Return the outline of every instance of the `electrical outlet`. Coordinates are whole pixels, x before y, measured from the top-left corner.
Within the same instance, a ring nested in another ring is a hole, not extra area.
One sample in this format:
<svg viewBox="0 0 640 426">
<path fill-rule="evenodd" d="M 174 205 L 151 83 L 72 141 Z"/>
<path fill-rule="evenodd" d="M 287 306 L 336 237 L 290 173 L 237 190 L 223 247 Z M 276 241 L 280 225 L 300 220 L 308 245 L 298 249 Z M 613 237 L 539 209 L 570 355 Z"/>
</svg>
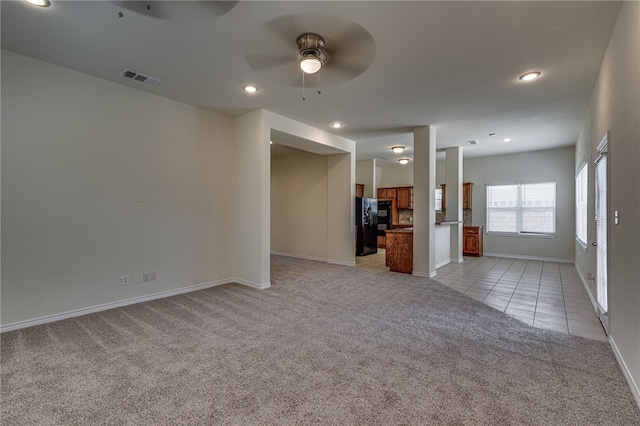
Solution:
<svg viewBox="0 0 640 426">
<path fill-rule="evenodd" d="M 149 282 L 150 280 L 150 273 L 146 272 L 148 273 L 143 273 L 143 282 Z"/>
<path fill-rule="evenodd" d="M 133 278 L 133 283 L 136 284 L 141 283 L 142 281 L 142 274 L 140 273 L 134 273 Z"/>
<path fill-rule="evenodd" d="M 118 285 L 121 286 L 128 285 L 129 283 L 129 277 L 127 276 L 119 276 L 118 281 Z"/>
<path fill-rule="evenodd" d="M 157 276 L 156 272 L 151 272 L 150 275 L 150 279 L 151 281 L 155 281 L 157 277 Z"/>
</svg>

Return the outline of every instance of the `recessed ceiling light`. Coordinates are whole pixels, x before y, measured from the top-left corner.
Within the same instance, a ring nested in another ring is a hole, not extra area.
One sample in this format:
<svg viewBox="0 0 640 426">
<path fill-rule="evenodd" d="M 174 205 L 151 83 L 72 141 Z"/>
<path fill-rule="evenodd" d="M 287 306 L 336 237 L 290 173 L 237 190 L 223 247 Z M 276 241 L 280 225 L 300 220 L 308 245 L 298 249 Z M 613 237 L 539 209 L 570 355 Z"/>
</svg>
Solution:
<svg viewBox="0 0 640 426">
<path fill-rule="evenodd" d="M 398 162 L 402 165 L 406 165 L 410 160 L 407 158 L 400 158 L 402 159 L 398 159 Z"/>
<path fill-rule="evenodd" d="M 251 85 L 247 85 L 243 87 L 243 90 L 248 93 L 256 93 L 258 90 L 259 89 L 255 86 Z"/>
<path fill-rule="evenodd" d="M 509 142 L 513 139 L 509 138 L 504 138 L 503 137 L 502 142 Z"/>
<path fill-rule="evenodd" d="M 50 1 L 48 0 L 24 0 L 29 4 L 41 7 L 46 7 L 50 6 Z"/>
<path fill-rule="evenodd" d="M 518 80 L 525 81 L 529 81 L 537 79 L 541 74 L 540 72 L 534 71 L 536 72 L 531 72 L 524 74 L 518 78 L 520 79 Z"/>
<path fill-rule="evenodd" d="M 395 153 L 398 154 L 402 153 L 405 149 L 405 147 L 403 146 L 394 146 L 390 149 Z"/>
<path fill-rule="evenodd" d="M 343 123 L 339 122 L 334 122 L 329 125 L 333 128 L 336 129 L 342 128 L 344 125 Z"/>
</svg>

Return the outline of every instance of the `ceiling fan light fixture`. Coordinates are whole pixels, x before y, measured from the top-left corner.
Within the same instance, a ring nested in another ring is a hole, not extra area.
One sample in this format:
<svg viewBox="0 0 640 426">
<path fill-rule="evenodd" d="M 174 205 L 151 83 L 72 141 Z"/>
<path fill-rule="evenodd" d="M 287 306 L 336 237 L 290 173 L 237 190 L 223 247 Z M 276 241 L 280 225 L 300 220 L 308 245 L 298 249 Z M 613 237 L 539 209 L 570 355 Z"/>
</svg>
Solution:
<svg viewBox="0 0 640 426">
<path fill-rule="evenodd" d="M 312 53 L 308 54 L 299 61 L 299 66 L 302 71 L 307 74 L 313 74 L 317 72 L 322 68 L 323 62 L 320 58 L 316 56 Z"/>
<path fill-rule="evenodd" d="M 314 33 L 305 33 L 297 37 L 296 41 L 299 53 L 299 66 L 302 71 L 307 74 L 313 74 L 319 71 L 324 64 L 327 58 L 326 54 L 323 50 L 325 46 L 325 43 L 322 37 Z"/>
<path fill-rule="evenodd" d="M 394 153 L 398 154 L 402 153 L 405 149 L 405 147 L 403 146 L 394 146 L 390 148 Z"/>
<path fill-rule="evenodd" d="M 398 162 L 402 165 L 407 165 L 410 160 L 407 158 L 400 158 L 402 159 L 398 159 Z"/>
</svg>

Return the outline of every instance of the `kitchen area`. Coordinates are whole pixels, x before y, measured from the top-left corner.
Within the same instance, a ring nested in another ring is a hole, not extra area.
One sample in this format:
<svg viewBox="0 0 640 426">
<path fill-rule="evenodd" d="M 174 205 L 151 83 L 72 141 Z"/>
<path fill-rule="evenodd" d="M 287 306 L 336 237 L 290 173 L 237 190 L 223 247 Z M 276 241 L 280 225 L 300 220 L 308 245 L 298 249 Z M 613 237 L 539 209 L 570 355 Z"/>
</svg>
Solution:
<svg viewBox="0 0 640 426">
<path fill-rule="evenodd" d="M 357 263 L 382 269 L 381 265 L 382 261 L 387 269 L 396 272 L 411 274 L 413 269 L 413 186 L 398 186 L 377 188 L 376 193 L 377 216 L 376 229 L 375 249 L 369 252 L 376 260 L 362 260 Z M 435 234 L 435 251 L 436 263 L 438 267 L 443 266 L 451 261 L 450 256 L 450 225 L 459 224 L 459 221 L 446 220 L 446 185 L 441 183 L 435 190 L 436 227 Z M 464 256 L 483 256 L 483 231 L 482 226 L 473 226 L 472 217 L 473 183 L 466 182 L 462 184 L 463 200 L 463 233 L 462 237 L 463 251 Z M 358 184 L 356 190 L 356 196 L 364 194 L 364 185 Z M 356 214 L 356 220 L 361 214 L 358 210 Z M 369 236 L 372 245 L 374 240 Z M 363 255 L 356 253 L 359 257 Z"/>
</svg>

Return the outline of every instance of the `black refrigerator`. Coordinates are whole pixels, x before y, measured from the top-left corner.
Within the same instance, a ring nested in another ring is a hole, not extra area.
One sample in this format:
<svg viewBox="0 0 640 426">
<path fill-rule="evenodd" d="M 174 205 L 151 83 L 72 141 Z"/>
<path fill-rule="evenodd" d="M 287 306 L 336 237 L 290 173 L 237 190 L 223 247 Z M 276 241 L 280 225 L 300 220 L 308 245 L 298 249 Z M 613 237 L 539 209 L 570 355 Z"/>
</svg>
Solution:
<svg viewBox="0 0 640 426">
<path fill-rule="evenodd" d="M 355 213 L 357 230 L 356 237 L 356 256 L 362 256 L 377 253 L 377 237 L 378 219 L 377 215 L 378 211 L 377 199 L 356 197 L 356 209 Z"/>
</svg>

